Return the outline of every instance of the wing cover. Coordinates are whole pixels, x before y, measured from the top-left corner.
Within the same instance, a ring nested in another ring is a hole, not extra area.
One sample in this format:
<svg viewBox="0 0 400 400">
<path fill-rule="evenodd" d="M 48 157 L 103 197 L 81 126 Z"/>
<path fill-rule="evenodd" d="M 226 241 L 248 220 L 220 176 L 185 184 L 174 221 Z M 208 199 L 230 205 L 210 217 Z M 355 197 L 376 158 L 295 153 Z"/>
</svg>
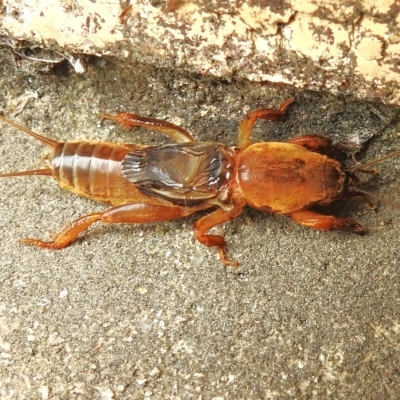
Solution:
<svg viewBox="0 0 400 400">
<path fill-rule="evenodd" d="M 198 204 L 203 201 L 216 197 L 221 186 L 226 180 L 226 167 L 225 146 L 218 144 L 197 142 L 191 143 L 170 144 L 161 146 L 151 146 L 133 151 L 126 155 L 121 164 L 122 172 L 125 178 L 136 185 L 144 193 L 170 200 L 173 204 L 191 206 Z"/>
</svg>

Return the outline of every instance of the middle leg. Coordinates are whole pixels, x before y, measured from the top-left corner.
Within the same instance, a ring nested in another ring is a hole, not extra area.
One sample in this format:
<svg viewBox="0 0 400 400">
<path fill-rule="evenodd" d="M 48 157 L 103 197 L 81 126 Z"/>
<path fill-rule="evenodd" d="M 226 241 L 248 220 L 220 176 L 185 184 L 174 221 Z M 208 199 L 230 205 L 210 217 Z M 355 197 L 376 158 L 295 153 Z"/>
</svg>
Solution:
<svg viewBox="0 0 400 400">
<path fill-rule="evenodd" d="M 238 148 L 243 149 L 247 148 L 250 144 L 250 138 L 253 127 L 256 121 L 261 118 L 267 120 L 276 121 L 281 120 L 284 116 L 289 105 L 293 103 L 295 99 L 293 97 L 282 103 L 279 110 L 267 109 L 261 109 L 250 112 L 241 122 L 239 128 L 238 144 Z"/>
<path fill-rule="evenodd" d="M 235 218 L 241 214 L 243 207 L 236 207 L 229 212 L 228 212 L 220 208 L 196 221 L 194 225 L 195 236 L 198 241 L 205 245 L 209 247 L 218 247 L 221 262 L 225 265 L 229 265 L 235 268 L 238 266 L 238 262 L 231 261 L 226 258 L 226 242 L 224 238 L 220 235 L 216 235 L 206 234 L 208 230 L 217 225 Z"/>
</svg>

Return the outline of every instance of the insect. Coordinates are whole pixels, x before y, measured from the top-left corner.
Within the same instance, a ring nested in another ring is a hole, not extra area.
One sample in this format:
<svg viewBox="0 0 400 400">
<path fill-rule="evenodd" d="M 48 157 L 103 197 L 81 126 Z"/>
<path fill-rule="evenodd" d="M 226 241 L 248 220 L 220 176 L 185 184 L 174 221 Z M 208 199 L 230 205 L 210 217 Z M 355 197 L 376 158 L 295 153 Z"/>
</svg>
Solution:
<svg viewBox="0 0 400 400">
<path fill-rule="evenodd" d="M 212 227 L 238 217 L 246 205 L 262 211 L 284 214 L 299 224 L 316 229 L 346 231 L 363 234 L 367 229 L 352 219 L 320 214 L 312 210 L 313 206 L 324 206 L 340 199 L 365 198 L 367 193 L 358 188 L 357 172 L 371 173 L 366 169 L 383 160 L 400 154 L 400 150 L 372 162 L 348 168 L 336 159 L 343 151 L 343 145 L 334 145 L 331 140 L 317 135 L 298 136 L 284 143 L 273 142 L 251 143 L 250 138 L 253 126 L 258 119 L 277 121 L 283 118 L 288 107 L 295 99 L 291 98 L 281 104 L 279 110 L 263 109 L 253 111 L 240 122 L 237 148 L 218 143 L 198 142 L 184 129 L 171 123 L 130 113 L 121 112 L 114 115 L 102 114 L 102 118 L 111 120 L 125 127 L 139 126 L 164 133 L 176 143 L 156 146 L 95 141 L 75 141 L 59 142 L 40 135 L 0 115 L 0 120 L 39 140 L 51 148 L 51 152 L 43 159 L 47 167 L 40 169 L 2 174 L 1 177 L 36 175 L 52 176 L 61 187 L 83 196 L 111 205 L 107 210 L 86 215 L 70 223 L 51 241 L 25 238 L 20 243 L 45 248 L 59 249 L 68 245 L 81 233 L 95 222 L 112 223 L 145 223 L 171 220 L 187 216 L 201 210 L 213 209 L 211 213 L 200 218 L 194 223 L 194 233 L 197 240 L 208 247 L 218 247 L 221 263 L 235 267 L 239 264 L 226 258 L 226 240 L 220 235 L 206 233 Z"/>
</svg>

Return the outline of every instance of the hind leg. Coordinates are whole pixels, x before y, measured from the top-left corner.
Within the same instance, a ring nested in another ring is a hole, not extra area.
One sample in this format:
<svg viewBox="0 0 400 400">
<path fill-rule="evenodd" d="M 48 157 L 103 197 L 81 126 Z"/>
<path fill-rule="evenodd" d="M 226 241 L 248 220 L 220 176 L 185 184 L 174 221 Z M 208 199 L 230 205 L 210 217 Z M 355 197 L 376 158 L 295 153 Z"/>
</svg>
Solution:
<svg viewBox="0 0 400 400">
<path fill-rule="evenodd" d="M 198 209 L 173 206 L 165 206 L 146 204 L 127 204 L 111 208 L 103 212 L 95 213 L 84 216 L 68 224 L 53 240 L 48 242 L 37 239 L 26 238 L 21 240 L 21 244 L 31 245 L 44 248 L 59 249 L 68 245 L 81 233 L 90 227 L 94 223 L 98 221 L 105 223 L 143 223 L 165 221 L 186 216 L 194 213 Z"/>
<path fill-rule="evenodd" d="M 161 132 L 165 134 L 178 143 L 182 143 L 191 142 L 195 141 L 193 137 L 183 128 L 169 122 L 153 118 L 145 117 L 140 116 L 136 114 L 123 112 L 118 112 L 115 116 L 104 113 L 100 115 L 102 119 L 107 119 L 112 120 L 125 127 L 139 126 L 144 128 Z"/>
</svg>

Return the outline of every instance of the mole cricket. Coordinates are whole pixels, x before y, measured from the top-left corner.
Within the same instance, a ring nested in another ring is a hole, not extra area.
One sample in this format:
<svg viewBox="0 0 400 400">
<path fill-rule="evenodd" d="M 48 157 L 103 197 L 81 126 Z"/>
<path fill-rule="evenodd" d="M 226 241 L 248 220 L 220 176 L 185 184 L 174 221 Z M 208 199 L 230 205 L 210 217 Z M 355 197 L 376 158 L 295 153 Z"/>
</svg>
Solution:
<svg viewBox="0 0 400 400">
<path fill-rule="evenodd" d="M 221 262 L 237 268 L 238 262 L 227 259 L 225 239 L 219 235 L 206 233 L 212 227 L 238 217 L 246 205 L 261 211 L 288 215 L 295 222 L 314 229 L 345 231 L 361 234 L 366 233 L 366 227 L 351 219 L 321 214 L 313 210 L 313 206 L 326 206 L 338 200 L 361 198 L 372 204 L 367 193 L 358 187 L 360 181 L 356 173 L 374 173 L 369 168 L 382 161 L 400 154 L 399 150 L 373 161 L 348 168 L 341 160 L 344 153 L 342 144 L 333 144 L 330 139 L 314 134 L 298 136 L 286 142 L 269 142 L 251 143 L 250 138 L 253 126 L 258 119 L 277 121 L 283 118 L 289 105 L 295 101 L 291 98 L 281 104 L 279 110 L 261 109 L 250 112 L 240 123 L 237 147 L 211 142 L 197 142 L 185 129 L 168 122 L 121 111 L 115 115 L 101 114 L 101 118 L 111 120 L 125 127 L 139 126 L 164 133 L 176 143 L 154 146 L 96 141 L 91 140 L 59 142 L 38 134 L 0 115 L 0 120 L 28 134 L 51 148 L 50 152 L 44 159 L 45 167 L 37 170 L 3 173 L 0 177 L 11 177 L 33 175 L 52 176 L 62 188 L 111 206 L 107 210 L 86 215 L 70 223 L 51 241 L 27 238 L 22 239 L 20 243 L 44 248 L 59 249 L 68 245 L 81 233 L 97 221 L 105 223 L 144 223 L 164 221 L 185 217 L 201 210 L 212 209 L 210 213 L 198 219 L 194 225 L 194 236 L 205 246 L 218 248 Z"/>
</svg>

